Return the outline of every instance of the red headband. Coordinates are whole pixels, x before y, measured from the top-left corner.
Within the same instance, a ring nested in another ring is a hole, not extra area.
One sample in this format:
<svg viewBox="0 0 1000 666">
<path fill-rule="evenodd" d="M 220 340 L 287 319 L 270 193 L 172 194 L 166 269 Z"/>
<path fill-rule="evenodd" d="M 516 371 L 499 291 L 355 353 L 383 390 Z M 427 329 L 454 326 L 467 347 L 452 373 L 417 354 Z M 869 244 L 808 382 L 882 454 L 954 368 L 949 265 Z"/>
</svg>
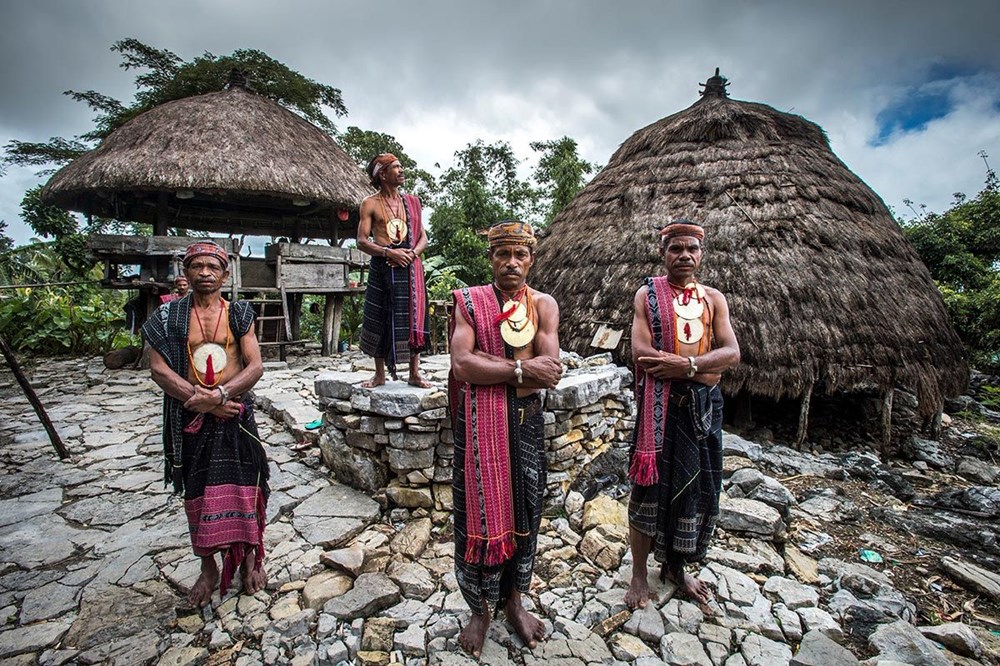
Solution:
<svg viewBox="0 0 1000 666">
<path fill-rule="evenodd" d="M 195 257 L 202 256 L 210 256 L 218 259 L 221 263 L 223 269 L 228 269 L 228 265 L 229 261 L 227 252 L 219 245 L 211 241 L 201 241 L 190 244 L 187 248 L 183 260 L 183 267 L 187 268 L 190 263 Z"/>
<path fill-rule="evenodd" d="M 682 236 L 694 237 L 700 241 L 704 239 L 704 229 L 699 225 L 684 221 L 669 223 L 660 230 L 661 243 L 673 237 Z"/>
</svg>

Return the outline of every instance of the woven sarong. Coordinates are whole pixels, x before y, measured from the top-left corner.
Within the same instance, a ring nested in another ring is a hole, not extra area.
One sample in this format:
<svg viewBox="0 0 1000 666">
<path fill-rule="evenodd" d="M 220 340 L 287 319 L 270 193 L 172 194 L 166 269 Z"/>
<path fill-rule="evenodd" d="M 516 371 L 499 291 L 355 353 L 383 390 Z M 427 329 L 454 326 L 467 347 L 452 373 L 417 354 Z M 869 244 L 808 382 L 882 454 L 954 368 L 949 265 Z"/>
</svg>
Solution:
<svg viewBox="0 0 1000 666">
<path fill-rule="evenodd" d="M 477 493 L 478 478 L 467 476 L 468 463 L 473 454 L 467 445 L 466 411 L 461 409 L 457 411 L 453 465 L 453 488 L 456 580 L 463 595 L 473 613 L 483 614 L 488 607 L 495 611 L 507 600 L 514 589 L 527 594 L 531 582 L 546 483 L 546 465 L 543 434 L 544 429 L 540 398 L 536 395 L 519 398 L 509 394 L 509 447 L 505 450 L 511 462 L 511 487 L 516 548 L 509 560 L 494 566 L 469 562 L 459 555 L 468 551 L 469 541 L 466 527 L 470 516 L 481 518 L 480 507 L 471 515 L 466 509 L 469 498 L 478 504 L 483 497 Z M 524 412 L 529 414 L 521 424 L 520 416 Z M 511 387 L 510 394 L 517 394 Z"/>
<path fill-rule="evenodd" d="M 265 526 L 269 471 L 264 450 L 259 439 L 254 417 L 252 395 L 244 394 L 242 414 L 225 421 L 207 413 L 196 433 L 183 431 L 184 501 L 194 553 L 201 558 L 220 552 L 224 555 L 219 594 L 224 595 L 236 570 L 250 549 L 255 549 L 255 567 L 260 569 L 264 558 L 263 532 Z M 196 413 L 185 411 L 188 422 L 196 417 Z"/>
<path fill-rule="evenodd" d="M 657 456 L 658 482 L 649 486 L 633 484 L 628 511 L 631 527 L 654 539 L 654 553 L 657 561 L 664 562 L 679 558 L 687 562 L 700 561 L 707 552 L 719 514 L 719 499 L 722 483 L 722 415 L 723 399 L 719 388 L 693 382 L 674 380 L 669 403 L 664 450 Z M 636 422 L 646 417 L 640 401 Z"/>
<path fill-rule="evenodd" d="M 392 268 L 383 257 L 371 257 L 368 282 L 366 290 L 360 349 L 372 357 L 385 359 L 387 368 L 392 377 L 396 379 L 398 366 L 407 364 L 412 355 L 426 349 L 429 338 L 426 292 L 422 264 L 418 256 L 407 268 Z M 408 235 L 401 243 L 391 246 L 397 248 L 414 248 L 422 236 L 421 207 L 419 198 L 405 193 L 402 197 L 408 220 Z"/>
</svg>

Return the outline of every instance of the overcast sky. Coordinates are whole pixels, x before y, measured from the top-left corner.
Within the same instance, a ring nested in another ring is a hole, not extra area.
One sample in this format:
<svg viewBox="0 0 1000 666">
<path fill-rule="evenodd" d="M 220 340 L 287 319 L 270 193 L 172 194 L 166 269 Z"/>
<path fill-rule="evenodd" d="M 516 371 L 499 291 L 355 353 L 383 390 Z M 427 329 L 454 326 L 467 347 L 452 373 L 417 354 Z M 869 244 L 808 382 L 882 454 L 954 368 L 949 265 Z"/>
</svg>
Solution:
<svg viewBox="0 0 1000 666">
<path fill-rule="evenodd" d="M 981 149 L 1000 167 L 1000 49 L 997 45 L 1000 1 L 873 0 L 696 2 L 583 0 L 370 2 L 241 0 L 148 2 L 144 0 L 0 0 L 0 142 L 70 137 L 91 129 L 93 113 L 61 92 L 94 89 L 126 101 L 133 97 L 135 73 L 119 69 L 120 57 L 108 49 L 114 41 L 130 36 L 188 59 L 207 51 L 225 55 L 238 48 L 257 48 L 305 75 L 341 89 L 350 115 L 335 122 L 392 133 L 419 165 L 435 173 L 451 165 L 454 152 L 475 139 L 509 141 L 520 158 L 532 158 L 529 142 L 569 136 L 578 141 L 583 158 L 602 164 L 633 131 L 696 102 L 699 87 L 718 65 L 729 79 L 732 98 L 761 102 L 802 115 L 824 127 L 838 156 L 899 212 L 906 198 L 937 212 L 948 207 L 954 192 L 978 193 L 986 176 Z M 18 243 L 31 237 L 18 215 L 23 190 L 41 181 L 31 169 L 11 168 L 0 181 L 0 216 Z"/>
</svg>

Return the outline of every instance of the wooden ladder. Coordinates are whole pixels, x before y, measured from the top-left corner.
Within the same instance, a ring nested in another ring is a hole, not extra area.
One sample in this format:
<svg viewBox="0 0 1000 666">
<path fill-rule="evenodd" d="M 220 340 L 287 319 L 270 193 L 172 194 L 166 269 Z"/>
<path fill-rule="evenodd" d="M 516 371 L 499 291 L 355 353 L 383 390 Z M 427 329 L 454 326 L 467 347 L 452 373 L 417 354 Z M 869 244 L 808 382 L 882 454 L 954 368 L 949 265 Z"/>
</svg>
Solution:
<svg viewBox="0 0 1000 666">
<path fill-rule="evenodd" d="M 309 341 L 303 339 L 293 340 L 290 319 L 287 312 L 287 301 L 285 289 L 281 287 L 279 299 L 258 298 L 254 299 L 246 299 L 251 303 L 260 305 L 260 315 L 256 317 L 256 332 L 260 347 L 268 347 L 277 346 L 279 350 L 279 359 L 285 362 L 287 353 L 285 348 L 291 345 L 302 345 Z M 275 331 L 275 340 L 262 341 L 265 325 L 268 321 L 273 322 L 280 322 Z M 278 308 L 279 314 L 269 314 L 269 309 Z"/>
</svg>

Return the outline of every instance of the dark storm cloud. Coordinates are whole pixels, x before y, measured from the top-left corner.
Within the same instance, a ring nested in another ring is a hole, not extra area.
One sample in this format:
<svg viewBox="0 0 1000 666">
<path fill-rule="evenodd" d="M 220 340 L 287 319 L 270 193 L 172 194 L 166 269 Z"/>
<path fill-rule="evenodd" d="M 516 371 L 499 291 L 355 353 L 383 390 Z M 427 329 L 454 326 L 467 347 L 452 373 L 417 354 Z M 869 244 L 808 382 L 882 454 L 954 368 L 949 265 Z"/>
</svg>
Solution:
<svg viewBox="0 0 1000 666">
<path fill-rule="evenodd" d="M 962 84 L 1000 73 L 1000 51 L 993 46 L 1000 5 L 994 1 L 951 3 L 858 0 L 837 3 L 773 2 L 682 3 L 653 0 L 615 3 L 593 0 L 482 2 L 273 2 L 262 0 L 187 2 L 0 0 L 4 24 L 0 46 L 0 141 L 69 136 L 88 130 L 93 113 L 60 94 L 64 89 L 93 89 L 127 100 L 132 97 L 134 73 L 119 69 L 119 56 L 107 50 L 114 41 L 131 36 L 189 59 L 206 50 L 223 55 L 237 48 L 257 48 L 310 77 L 341 88 L 351 116 L 335 122 L 392 132 L 423 165 L 450 164 L 453 152 L 475 138 L 509 139 L 521 156 L 528 156 L 527 142 L 568 135 L 578 139 L 587 159 L 603 163 L 631 132 L 698 100 L 698 87 L 718 65 L 732 81 L 731 95 L 799 113 L 825 126 L 842 158 L 880 189 L 900 187 L 922 167 L 905 150 L 928 156 L 965 122 L 978 124 L 975 140 L 991 143 L 999 133 L 996 109 L 964 113 L 975 105 Z M 936 79 L 953 81 L 943 93 L 953 106 L 900 143 L 890 129 L 879 146 L 868 145 L 885 132 L 885 119 L 912 94 Z M 15 220 L 25 172 L 0 180 L 0 219 Z M 945 200 L 958 186 L 937 175 L 925 184 L 939 187 Z"/>
</svg>

